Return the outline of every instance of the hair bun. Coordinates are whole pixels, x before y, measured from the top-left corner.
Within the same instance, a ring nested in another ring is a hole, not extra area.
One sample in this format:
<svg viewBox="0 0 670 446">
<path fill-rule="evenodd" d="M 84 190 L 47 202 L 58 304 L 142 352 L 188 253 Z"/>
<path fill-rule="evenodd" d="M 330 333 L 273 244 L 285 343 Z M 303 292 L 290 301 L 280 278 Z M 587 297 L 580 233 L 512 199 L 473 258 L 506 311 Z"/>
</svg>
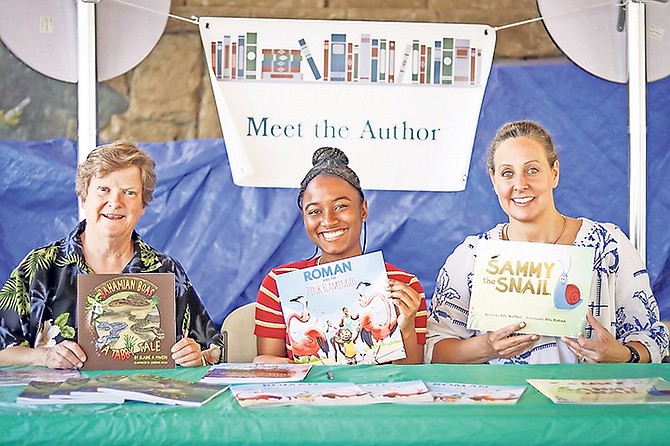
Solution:
<svg viewBox="0 0 670 446">
<path fill-rule="evenodd" d="M 331 162 L 337 164 L 341 164 L 347 166 L 349 162 L 348 158 L 343 151 L 338 148 L 330 147 L 321 147 L 314 152 L 312 159 L 312 165 L 315 166 L 326 163 Z"/>
</svg>

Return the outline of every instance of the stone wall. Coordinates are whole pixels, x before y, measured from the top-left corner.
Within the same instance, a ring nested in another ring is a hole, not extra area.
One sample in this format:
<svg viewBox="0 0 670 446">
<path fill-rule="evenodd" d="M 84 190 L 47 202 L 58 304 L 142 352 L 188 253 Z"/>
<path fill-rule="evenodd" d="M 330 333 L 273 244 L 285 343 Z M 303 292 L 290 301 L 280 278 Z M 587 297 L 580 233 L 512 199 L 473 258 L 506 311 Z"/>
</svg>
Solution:
<svg viewBox="0 0 670 446">
<path fill-rule="evenodd" d="M 171 17 L 162 36 L 154 49 L 137 67 L 125 74 L 100 85 L 100 98 L 99 141 L 108 141 L 123 137 L 145 142 L 220 137 L 221 133 L 197 26 Z M 496 27 L 539 16 L 535 0 L 228 0 L 172 0 L 170 13 L 183 18 L 212 16 L 231 17 L 285 18 L 347 20 L 370 20 L 451 23 L 484 23 Z M 500 30 L 497 36 L 495 60 L 557 57 L 561 55 L 547 34 L 540 21 L 526 25 Z M 62 124 L 60 135 L 38 133 L 42 129 L 25 130 L 10 137 L 27 139 L 64 136 L 76 140 L 76 108 L 73 117 L 71 108 Z M 0 81 L 0 88 L 6 89 L 9 81 Z M 4 70 L 2 53 L 0 48 L 0 69 Z M 11 101 L 19 101 L 23 95 L 18 93 Z M 11 103 L 0 103 L 0 109 L 11 106 Z M 35 120 L 44 123 L 47 118 L 42 117 Z M 72 98 L 72 90 L 64 96 Z"/>
</svg>

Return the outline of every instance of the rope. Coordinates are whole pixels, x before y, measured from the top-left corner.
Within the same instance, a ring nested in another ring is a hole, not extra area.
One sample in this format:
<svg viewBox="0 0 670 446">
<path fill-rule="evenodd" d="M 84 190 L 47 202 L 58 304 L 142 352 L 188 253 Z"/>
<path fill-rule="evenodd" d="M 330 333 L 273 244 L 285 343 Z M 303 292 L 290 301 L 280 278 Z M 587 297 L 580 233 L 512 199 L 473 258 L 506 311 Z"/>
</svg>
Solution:
<svg viewBox="0 0 670 446">
<path fill-rule="evenodd" d="M 614 1 L 611 0 L 604 2 L 593 5 L 588 6 L 578 9 L 557 14 L 551 16 L 543 17 L 542 16 L 513 23 L 493 28 L 496 32 L 502 30 L 518 26 L 520 26 L 539 21 L 573 14 L 578 13 L 583 11 L 600 7 L 607 5 L 611 5 Z M 629 2 L 629 0 L 623 0 L 620 4 L 620 6 L 626 6 Z"/>
<path fill-rule="evenodd" d="M 156 13 L 162 15 L 166 15 L 171 18 L 187 22 L 195 25 L 199 25 L 199 18 L 192 15 L 190 19 L 169 13 L 166 13 L 146 7 L 124 1 L 125 0 L 109 0 L 117 3 L 122 4 L 140 9 L 147 11 Z"/>
</svg>

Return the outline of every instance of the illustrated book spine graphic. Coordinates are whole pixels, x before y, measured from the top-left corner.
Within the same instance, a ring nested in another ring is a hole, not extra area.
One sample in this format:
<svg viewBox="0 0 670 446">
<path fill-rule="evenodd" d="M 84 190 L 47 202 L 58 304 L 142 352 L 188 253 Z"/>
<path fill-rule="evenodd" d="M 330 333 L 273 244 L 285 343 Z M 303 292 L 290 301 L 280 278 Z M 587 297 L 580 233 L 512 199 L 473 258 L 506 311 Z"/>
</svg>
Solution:
<svg viewBox="0 0 670 446">
<path fill-rule="evenodd" d="M 496 240 L 480 240 L 477 251 L 467 327 L 471 329 L 491 331 L 522 321 L 526 323 L 523 332 L 551 336 L 565 336 L 576 337 L 584 330 L 591 287 L 594 250 L 588 247 Z"/>
<path fill-rule="evenodd" d="M 173 273 L 138 274 L 83 274 L 78 276 L 77 306 L 78 312 L 78 341 L 88 357 L 83 368 L 90 370 L 175 368 L 175 363 L 171 357 L 170 350 L 176 340 L 175 321 L 175 279 Z"/>
<path fill-rule="evenodd" d="M 278 275 L 277 283 L 290 341 L 289 347 L 297 363 L 344 364 L 371 363 L 384 363 L 405 357 L 405 351 L 397 321 L 396 308 L 389 296 L 386 268 L 380 251 Z"/>
<path fill-rule="evenodd" d="M 402 56 L 399 60 L 401 66 L 396 66 L 395 51 L 396 40 L 386 35 L 377 36 L 368 32 L 352 35 L 339 32 L 330 33 L 323 40 L 323 55 L 312 53 L 304 36 L 296 36 L 297 46 L 290 48 L 277 46 L 274 42 L 284 38 L 283 34 L 247 32 L 241 29 L 238 36 L 225 34 L 211 41 L 210 65 L 217 80 L 223 81 L 240 80 L 279 80 L 360 83 L 399 84 L 403 82 L 404 74 L 407 70 L 410 84 L 450 86 L 476 86 L 480 84 L 481 71 L 477 68 L 481 60 L 482 48 L 473 46 L 469 39 L 450 36 L 427 41 L 408 36 Z M 277 52 L 291 55 L 291 71 L 273 68 L 277 61 Z M 258 76 L 256 65 L 260 59 L 262 71 Z M 434 63 L 429 60 L 431 54 L 435 54 Z M 354 64 L 355 52 L 359 60 Z M 264 45 L 257 44 L 261 37 Z M 323 74 L 318 69 L 322 66 Z M 304 58 L 306 65 L 301 63 Z"/>
</svg>

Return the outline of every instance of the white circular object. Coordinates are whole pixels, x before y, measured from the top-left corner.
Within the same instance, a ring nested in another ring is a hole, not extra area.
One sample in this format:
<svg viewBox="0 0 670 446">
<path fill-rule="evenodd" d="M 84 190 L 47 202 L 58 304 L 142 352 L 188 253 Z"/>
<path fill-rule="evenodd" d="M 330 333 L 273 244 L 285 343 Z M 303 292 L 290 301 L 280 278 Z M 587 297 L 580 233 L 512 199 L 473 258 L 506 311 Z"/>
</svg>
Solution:
<svg viewBox="0 0 670 446">
<path fill-rule="evenodd" d="M 537 0 L 537 5 L 547 31 L 555 43 L 570 60 L 591 74 L 613 82 L 624 83 L 628 82 L 627 45 L 627 27 L 628 21 L 626 16 L 622 31 L 616 29 L 621 17 L 621 1 L 612 0 L 608 3 L 598 0 Z M 664 36 L 665 29 L 670 23 L 670 3 L 649 0 L 646 4 L 647 81 L 651 82 L 666 77 L 670 74 L 670 35 Z"/>
<path fill-rule="evenodd" d="M 67 82 L 78 82 L 77 29 L 77 0 L 0 0 L 0 38 L 10 51 L 25 64 L 44 75 Z M 122 3 L 111 0 L 100 0 L 96 5 L 96 28 L 97 76 L 99 81 L 107 80 L 124 73 L 139 64 L 155 46 L 165 29 L 171 0 L 126 0 Z"/>
</svg>

